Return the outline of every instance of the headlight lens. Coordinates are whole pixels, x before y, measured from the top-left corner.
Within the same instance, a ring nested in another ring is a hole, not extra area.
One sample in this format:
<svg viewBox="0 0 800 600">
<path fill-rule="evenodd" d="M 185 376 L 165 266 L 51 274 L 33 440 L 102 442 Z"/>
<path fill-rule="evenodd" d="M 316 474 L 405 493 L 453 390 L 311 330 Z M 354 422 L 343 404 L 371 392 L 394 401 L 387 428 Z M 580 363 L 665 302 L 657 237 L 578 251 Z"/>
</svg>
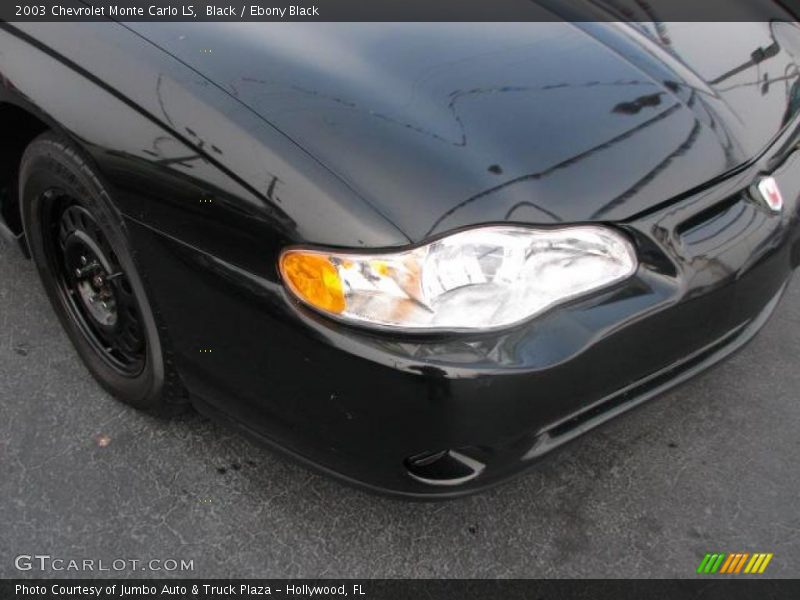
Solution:
<svg viewBox="0 0 800 600">
<path fill-rule="evenodd" d="M 459 232 L 413 249 L 390 253 L 330 252 L 308 249 L 288 249 L 281 255 L 280 263 L 281 273 L 290 290 L 305 303 L 331 316 L 360 324 L 418 331 L 435 330 L 482 330 L 507 326 L 529 318 L 565 301 L 629 278 L 637 268 L 636 252 L 625 236 L 608 227 L 588 225 L 549 229 L 541 229 L 511 226 L 487 226 Z"/>
</svg>

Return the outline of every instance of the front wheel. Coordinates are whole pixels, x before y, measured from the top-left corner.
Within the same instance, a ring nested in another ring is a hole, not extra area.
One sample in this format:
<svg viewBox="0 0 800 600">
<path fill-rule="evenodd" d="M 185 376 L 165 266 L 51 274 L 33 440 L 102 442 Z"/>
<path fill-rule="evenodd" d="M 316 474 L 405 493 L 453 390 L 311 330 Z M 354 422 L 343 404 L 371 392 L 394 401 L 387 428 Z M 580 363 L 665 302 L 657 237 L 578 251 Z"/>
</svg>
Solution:
<svg viewBox="0 0 800 600">
<path fill-rule="evenodd" d="M 173 412 L 186 403 L 182 387 L 170 360 L 163 330 L 160 336 L 157 321 L 129 247 L 123 221 L 96 173 L 79 149 L 66 140 L 52 133 L 45 133 L 34 140 L 25 151 L 21 162 L 19 186 L 23 225 L 30 249 L 45 289 L 60 320 L 80 356 L 97 381 L 114 396 L 135 407 L 156 413 Z"/>
</svg>

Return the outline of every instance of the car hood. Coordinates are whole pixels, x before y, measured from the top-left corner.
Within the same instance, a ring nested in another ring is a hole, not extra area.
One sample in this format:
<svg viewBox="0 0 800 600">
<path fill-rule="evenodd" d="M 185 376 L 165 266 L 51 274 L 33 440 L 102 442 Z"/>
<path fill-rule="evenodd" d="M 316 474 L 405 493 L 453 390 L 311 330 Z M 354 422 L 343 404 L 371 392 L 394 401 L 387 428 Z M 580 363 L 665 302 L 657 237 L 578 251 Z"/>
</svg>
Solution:
<svg viewBox="0 0 800 600">
<path fill-rule="evenodd" d="M 759 154 L 789 121 L 789 90 L 797 79 L 795 28 L 778 31 L 768 23 L 661 24 L 651 32 L 628 24 L 540 23 L 357 24 L 329 23 L 230 24 L 134 23 L 131 28 L 221 88 L 305 149 L 414 241 L 451 229 L 483 222 L 547 223 L 625 220 L 722 175 Z"/>
</svg>

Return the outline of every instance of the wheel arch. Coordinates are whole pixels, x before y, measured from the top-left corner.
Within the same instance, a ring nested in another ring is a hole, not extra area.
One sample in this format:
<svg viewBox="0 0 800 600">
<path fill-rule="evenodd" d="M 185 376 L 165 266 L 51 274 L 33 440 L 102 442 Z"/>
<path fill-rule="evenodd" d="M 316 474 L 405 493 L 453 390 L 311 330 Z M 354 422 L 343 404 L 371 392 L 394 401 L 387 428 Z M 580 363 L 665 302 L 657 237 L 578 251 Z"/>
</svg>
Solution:
<svg viewBox="0 0 800 600">
<path fill-rule="evenodd" d="M 44 132 L 53 129 L 53 123 L 44 119 L 33 111 L 8 101 L 0 101 L 0 128 L 4 133 L 3 143 L 0 147 L 0 219 L 11 233 L 18 239 L 25 254 L 29 257 L 29 253 L 24 239 L 17 188 L 19 169 L 23 153 L 32 140 Z"/>
</svg>

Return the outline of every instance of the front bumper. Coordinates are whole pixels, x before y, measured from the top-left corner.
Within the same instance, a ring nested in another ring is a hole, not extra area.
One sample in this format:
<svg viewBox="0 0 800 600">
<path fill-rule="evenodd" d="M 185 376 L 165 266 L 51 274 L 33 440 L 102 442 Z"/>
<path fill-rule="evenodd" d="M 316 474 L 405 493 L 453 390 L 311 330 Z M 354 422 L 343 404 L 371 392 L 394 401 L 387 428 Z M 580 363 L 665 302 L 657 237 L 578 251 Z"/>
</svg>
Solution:
<svg viewBox="0 0 800 600">
<path fill-rule="evenodd" d="M 751 338 L 771 313 L 800 257 L 797 222 L 800 193 L 800 152 L 768 167 L 783 190 L 784 211 L 772 214 L 751 190 L 768 163 L 761 161 L 703 190 L 619 225 L 635 239 L 641 263 L 637 275 L 620 286 L 559 308 L 518 327 L 498 333 L 420 337 L 391 337 L 333 323 L 291 302 L 279 284 L 267 282 L 130 222 L 143 261 L 158 261 L 158 269 L 150 269 L 153 288 L 163 290 L 157 301 L 174 341 L 179 370 L 200 408 L 235 422 L 263 440 L 330 473 L 373 490 L 409 497 L 451 497 L 480 490 L 522 471 L 548 451 L 696 373 L 731 353 Z M 197 321 L 212 306 L 213 316 Z M 213 353 L 198 353 L 200 347 L 213 348 Z"/>
</svg>

